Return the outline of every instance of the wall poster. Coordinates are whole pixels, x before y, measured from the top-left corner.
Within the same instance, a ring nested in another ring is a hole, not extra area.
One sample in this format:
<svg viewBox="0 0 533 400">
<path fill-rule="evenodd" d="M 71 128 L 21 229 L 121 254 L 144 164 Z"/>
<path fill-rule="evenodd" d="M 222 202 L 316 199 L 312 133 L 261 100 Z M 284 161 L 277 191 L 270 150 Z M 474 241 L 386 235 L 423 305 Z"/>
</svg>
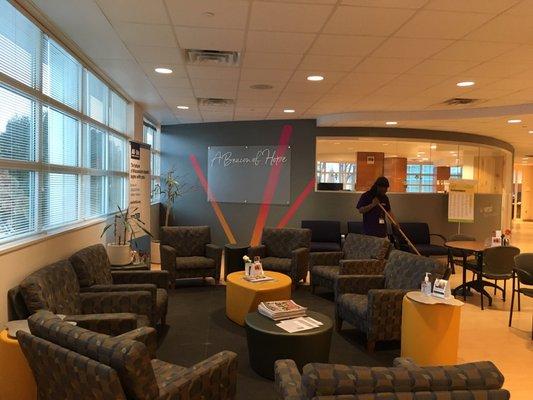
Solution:
<svg viewBox="0 0 533 400">
<path fill-rule="evenodd" d="M 151 194 L 151 174 L 150 165 L 151 156 L 150 145 L 134 141 L 130 141 L 129 187 L 129 209 L 133 214 L 137 214 L 140 220 L 144 222 L 144 226 L 148 231 L 150 228 L 150 216 Z M 146 235 L 141 229 L 137 228 L 133 225 L 134 232 L 136 237 L 140 237 Z"/>
<path fill-rule="evenodd" d="M 449 184 L 448 205 L 448 218 L 449 222 L 463 222 L 470 223 L 474 222 L 474 200 L 477 181 L 473 180 L 457 179 L 451 179 Z"/>
</svg>

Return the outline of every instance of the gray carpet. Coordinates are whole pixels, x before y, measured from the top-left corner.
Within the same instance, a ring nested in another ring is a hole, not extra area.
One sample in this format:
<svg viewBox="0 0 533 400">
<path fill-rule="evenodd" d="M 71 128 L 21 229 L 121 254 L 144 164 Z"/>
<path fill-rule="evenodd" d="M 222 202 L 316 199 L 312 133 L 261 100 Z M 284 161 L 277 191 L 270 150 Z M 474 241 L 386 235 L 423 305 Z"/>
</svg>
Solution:
<svg viewBox="0 0 533 400">
<path fill-rule="evenodd" d="M 225 317 L 225 286 L 203 285 L 199 280 L 198 285 L 182 287 L 169 291 L 169 307 L 167 319 L 168 327 L 161 332 L 161 343 L 157 357 L 165 361 L 185 366 L 190 366 L 222 350 L 230 350 L 238 354 L 239 371 L 237 386 L 237 399 L 250 400 L 276 399 L 273 382 L 257 375 L 249 366 L 245 329 Z M 364 339 L 349 325 L 345 323 L 342 333 L 333 333 L 329 362 L 369 366 L 390 366 L 394 357 L 399 356 L 399 343 L 379 343 L 374 354 L 366 354 Z M 303 286 L 293 293 L 293 299 L 298 303 L 311 309 L 333 317 L 334 305 L 330 294 L 316 295 L 311 294 L 308 287 Z"/>
</svg>

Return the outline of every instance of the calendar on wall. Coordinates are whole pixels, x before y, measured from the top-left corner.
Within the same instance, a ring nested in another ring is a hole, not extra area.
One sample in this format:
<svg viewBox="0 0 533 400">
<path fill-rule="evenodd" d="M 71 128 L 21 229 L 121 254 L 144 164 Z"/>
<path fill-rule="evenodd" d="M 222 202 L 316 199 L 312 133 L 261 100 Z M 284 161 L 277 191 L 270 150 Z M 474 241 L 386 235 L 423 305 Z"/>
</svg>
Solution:
<svg viewBox="0 0 533 400">
<path fill-rule="evenodd" d="M 474 223 L 474 214 L 475 210 L 474 208 L 475 192 L 477 181 L 473 180 L 457 179 L 451 179 L 449 184 L 448 201 L 448 218 L 449 222 L 459 222 Z"/>
</svg>

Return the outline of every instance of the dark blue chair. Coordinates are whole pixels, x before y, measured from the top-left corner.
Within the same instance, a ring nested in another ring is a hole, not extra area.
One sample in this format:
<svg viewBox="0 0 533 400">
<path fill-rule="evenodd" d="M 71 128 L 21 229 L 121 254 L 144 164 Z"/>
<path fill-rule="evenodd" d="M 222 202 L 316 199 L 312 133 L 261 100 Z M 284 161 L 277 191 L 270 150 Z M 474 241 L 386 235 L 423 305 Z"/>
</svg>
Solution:
<svg viewBox="0 0 533 400">
<path fill-rule="evenodd" d="M 348 221 L 347 224 L 347 233 L 364 234 L 363 231 L 363 222 L 361 221 Z"/>
<path fill-rule="evenodd" d="M 430 233 L 428 224 L 423 222 L 408 222 L 399 224 L 402 230 L 420 253 L 422 256 L 448 256 L 448 249 L 444 245 L 447 240 L 443 235 Z M 400 249 L 406 251 L 413 252 L 399 232 L 394 229 L 397 243 L 399 243 Z M 443 245 L 436 244 L 431 242 L 432 237 L 439 238 Z"/>
<path fill-rule="evenodd" d="M 340 221 L 309 220 L 305 220 L 301 222 L 301 228 L 311 229 L 311 235 L 310 252 L 336 252 L 341 251 L 341 242 Z"/>
</svg>

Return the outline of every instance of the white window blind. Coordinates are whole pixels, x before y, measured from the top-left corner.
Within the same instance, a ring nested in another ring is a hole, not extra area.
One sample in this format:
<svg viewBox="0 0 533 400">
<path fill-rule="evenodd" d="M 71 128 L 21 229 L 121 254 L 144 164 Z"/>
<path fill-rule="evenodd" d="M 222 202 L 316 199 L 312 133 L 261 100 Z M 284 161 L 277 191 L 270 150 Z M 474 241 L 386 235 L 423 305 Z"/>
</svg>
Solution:
<svg viewBox="0 0 533 400">
<path fill-rule="evenodd" d="M 82 64 L 56 41 L 41 31 L 6 0 L 0 1 L 0 245 L 27 235 L 46 232 L 117 211 L 117 205 L 124 209 L 127 202 L 127 136 L 126 132 L 128 103 Z"/>
<path fill-rule="evenodd" d="M 154 126 L 145 120 L 143 128 L 143 136 L 144 142 L 151 146 L 151 185 L 152 197 L 151 199 L 152 203 L 156 203 L 160 201 L 160 194 L 155 191 L 156 185 L 160 184 L 161 166 L 160 139 L 160 131 Z"/>
</svg>

